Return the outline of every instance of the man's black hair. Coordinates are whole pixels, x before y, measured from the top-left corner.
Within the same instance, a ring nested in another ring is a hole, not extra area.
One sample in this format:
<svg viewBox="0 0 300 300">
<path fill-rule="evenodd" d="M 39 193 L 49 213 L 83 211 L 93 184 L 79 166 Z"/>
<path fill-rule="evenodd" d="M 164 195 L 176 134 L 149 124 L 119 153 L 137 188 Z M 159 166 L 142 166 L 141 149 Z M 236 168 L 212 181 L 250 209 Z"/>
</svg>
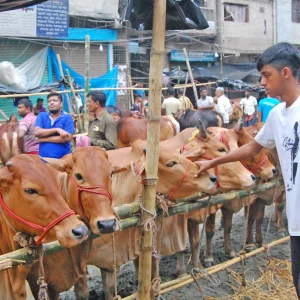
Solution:
<svg viewBox="0 0 300 300">
<path fill-rule="evenodd" d="M 32 101 L 26 98 L 21 99 L 18 103 L 19 106 L 19 104 L 23 104 L 25 107 L 30 109 L 31 112 L 33 108 L 33 106 Z"/>
<path fill-rule="evenodd" d="M 37 102 L 43 102 L 45 100 L 42 98 L 37 98 Z"/>
<path fill-rule="evenodd" d="M 90 91 L 92 92 L 88 93 L 87 97 L 91 97 L 94 102 L 98 102 L 100 106 L 101 107 L 105 107 L 106 101 L 106 97 L 104 93 L 100 91 Z"/>
<path fill-rule="evenodd" d="M 60 94 L 56 92 L 52 92 L 48 94 L 47 97 L 47 101 L 50 97 L 55 96 L 57 96 L 59 99 L 61 103 L 63 101 L 62 98 L 61 94 Z"/>
<path fill-rule="evenodd" d="M 175 91 L 173 87 L 169 87 L 167 90 L 167 95 L 174 96 L 175 95 Z"/>
<path fill-rule="evenodd" d="M 298 76 L 298 72 L 300 68 L 300 54 L 298 49 L 294 46 L 288 43 L 282 42 L 283 43 L 278 43 L 266 49 L 261 55 L 258 60 L 257 65 L 257 70 L 260 71 L 265 65 L 269 65 L 275 69 L 280 72 L 284 67 L 288 67 L 291 71 L 293 76 L 297 78 Z"/>
</svg>

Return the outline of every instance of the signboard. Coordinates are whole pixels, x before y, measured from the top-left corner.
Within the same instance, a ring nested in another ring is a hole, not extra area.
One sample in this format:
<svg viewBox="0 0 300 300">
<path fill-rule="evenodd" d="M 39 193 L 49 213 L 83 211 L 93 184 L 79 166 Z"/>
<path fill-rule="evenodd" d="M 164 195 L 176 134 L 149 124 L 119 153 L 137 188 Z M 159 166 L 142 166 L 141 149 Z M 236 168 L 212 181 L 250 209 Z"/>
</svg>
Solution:
<svg viewBox="0 0 300 300">
<path fill-rule="evenodd" d="M 31 37 L 68 37 L 68 22 L 69 0 L 51 0 L 41 4 L 7 12 L 0 12 L 0 36 L 8 36 Z"/>
<path fill-rule="evenodd" d="M 210 52 L 191 51 L 187 51 L 189 61 L 192 62 L 196 62 L 194 61 L 201 62 L 215 62 L 216 60 L 215 54 Z M 186 60 L 184 54 L 182 50 L 172 50 L 171 53 L 171 61 L 184 61 Z"/>
</svg>

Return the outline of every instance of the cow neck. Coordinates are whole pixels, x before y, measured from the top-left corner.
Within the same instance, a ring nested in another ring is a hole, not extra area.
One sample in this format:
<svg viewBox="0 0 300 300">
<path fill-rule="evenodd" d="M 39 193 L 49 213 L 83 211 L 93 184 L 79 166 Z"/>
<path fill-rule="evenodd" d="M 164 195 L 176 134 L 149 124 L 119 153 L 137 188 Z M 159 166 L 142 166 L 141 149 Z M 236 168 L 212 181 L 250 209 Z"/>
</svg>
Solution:
<svg viewBox="0 0 300 300">
<path fill-rule="evenodd" d="M 5 212 L 17 221 L 37 230 L 41 231 L 42 233 L 39 237 L 36 242 L 36 245 L 39 246 L 42 242 L 43 239 L 48 232 L 56 225 L 66 218 L 70 216 L 75 214 L 75 212 L 71 210 L 70 210 L 63 214 L 53 221 L 46 227 L 33 223 L 22 218 L 17 215 L 11 210 L 8 207 L 5 203 L 1 191 L 0 194 L 0 202 L 1 210 L 3 214 L 3 216 L 7 224 L 10 225 L 10 224 L 6 218 L 5 213 Z"/>
<path fill-rule="evenodd" d="M 83 186 L 79 186 L 72 176 L 69 176 L 69 180 L 74 184 L 77 189 L 77 194 L 78 204 L 80 211 L 81 216 L 87 221 L 88 221 L 88 219 L 85 213 L 83 204 L 82 203 L 81 194 L 82 192 L 86 192 L 94 194 L 102 195 L 108 198 L 112 204 L 112 196 L 108 190 L 103 186 L 99 185 L 85 187 Z"/>
<path fill-rule="evenodd" d="M 264 158 L 257 164 L 251 167 L 247 167 L 247 165 L 241 161 L 240 162 L 247 170 L 253 174 L 255 174 L 263 165 L 267 163 L 268 159 L 269 158 L 265 155 L 264 154 Z M 226 138 L 226 133 L 227 132 L 223 131 L 220 136 L 220 141 L 225 144 L 228 148 L 229 151 L 230 149 L 230 147 L 228 142 Z M 235 130 L 237 133 L 239 132 L 235 129 Z"/>
</svg>

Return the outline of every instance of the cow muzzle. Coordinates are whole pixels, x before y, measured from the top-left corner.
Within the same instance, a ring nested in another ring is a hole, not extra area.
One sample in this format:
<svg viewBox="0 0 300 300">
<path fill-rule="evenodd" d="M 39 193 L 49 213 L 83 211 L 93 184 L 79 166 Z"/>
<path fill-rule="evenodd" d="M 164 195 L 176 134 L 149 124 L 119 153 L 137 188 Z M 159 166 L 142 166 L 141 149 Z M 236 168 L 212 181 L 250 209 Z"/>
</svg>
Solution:
<svg viewBox="0 0 300 300">
<path fill-rule="evenodd" d="M 78 228 L 72 229 L 72 233 L 75 238 L 79 240 L 80 240 L 87 237 L 89 232 L 89 230 L 87 226 L 85 225 L 79 225 L 81 226 L 76 227 Z"/>
<path fill-rule="evenodd" d="M 115 231 L 117 226 L 117 222 L 115 218 L 113 219 L 107 220 L 97 221 L 97 227 L 100 233 L 105 234 L 111 233 Z"/>
</svg>

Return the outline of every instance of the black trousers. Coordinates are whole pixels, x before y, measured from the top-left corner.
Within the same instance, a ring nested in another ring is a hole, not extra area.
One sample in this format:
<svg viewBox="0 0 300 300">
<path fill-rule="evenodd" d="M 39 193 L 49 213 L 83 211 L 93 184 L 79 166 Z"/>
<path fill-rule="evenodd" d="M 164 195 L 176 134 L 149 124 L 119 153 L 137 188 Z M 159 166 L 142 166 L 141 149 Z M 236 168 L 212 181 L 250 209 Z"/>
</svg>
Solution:
<svg viewBox="0 0 300 300">
<path fill-rule="evenodd" d="M 300 298 L 300 236 L 290 236 L 291 256 L 292 272 L 294 285 L 295 286 L 298 297 L 299 300 Z"/>
</svg>

